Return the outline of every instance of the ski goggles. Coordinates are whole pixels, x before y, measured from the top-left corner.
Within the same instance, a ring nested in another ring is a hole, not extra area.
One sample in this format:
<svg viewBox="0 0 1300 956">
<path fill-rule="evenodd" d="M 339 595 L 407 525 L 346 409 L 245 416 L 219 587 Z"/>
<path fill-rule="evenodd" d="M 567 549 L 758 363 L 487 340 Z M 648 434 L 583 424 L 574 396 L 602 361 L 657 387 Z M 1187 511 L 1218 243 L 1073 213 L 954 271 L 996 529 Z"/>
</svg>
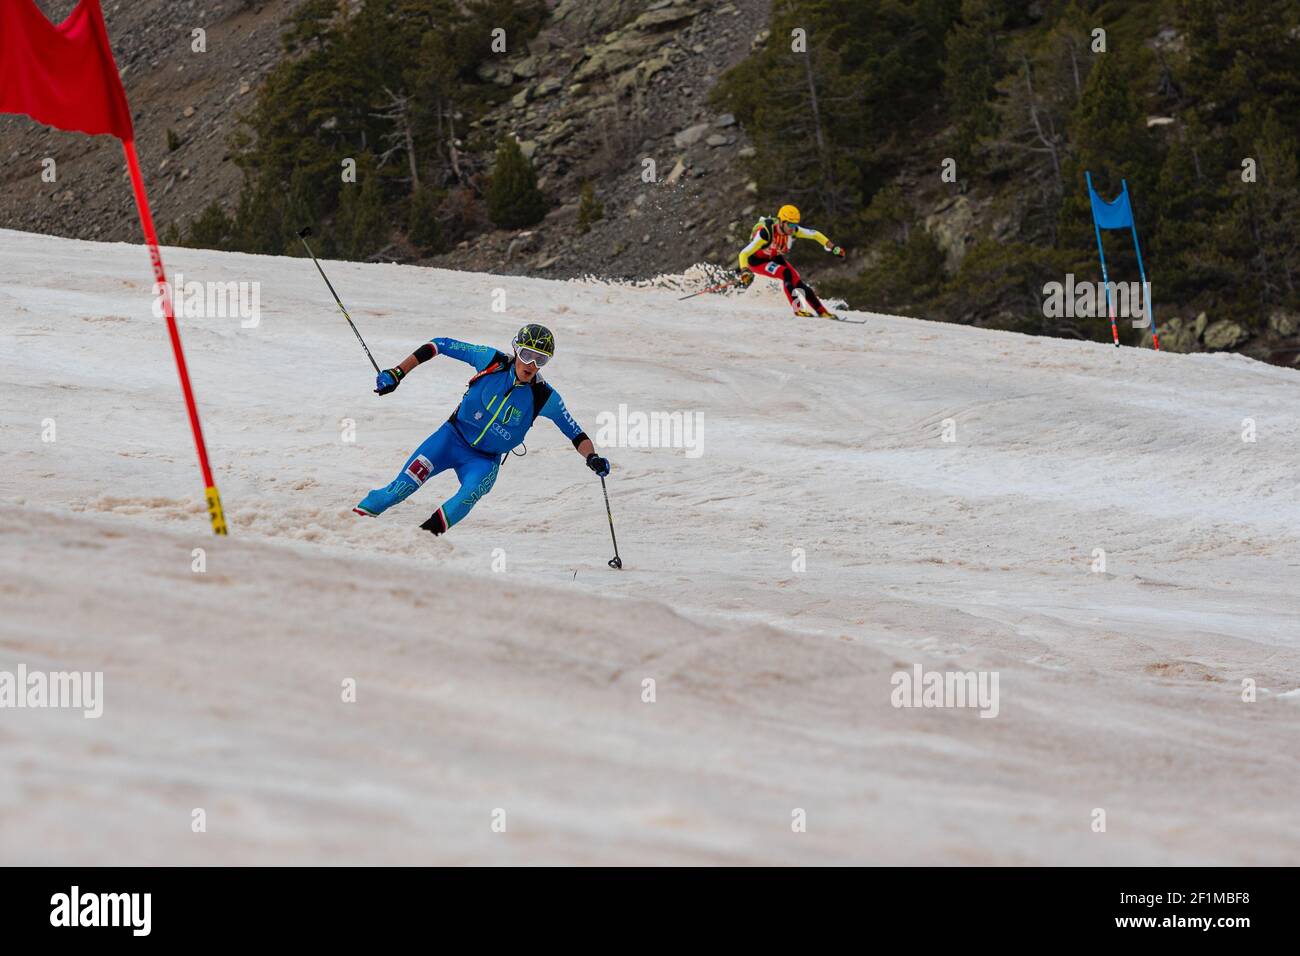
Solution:
<svg viewBox="0 0 1300 956">
<path fill-rule="evenodd" d="M 552 357 L 550 354 L 536 349 L 520 346 L 515 346 L 515 355 L 526 364 L 534 365 L 539 368 L 545 365 Z"/>
</svg>

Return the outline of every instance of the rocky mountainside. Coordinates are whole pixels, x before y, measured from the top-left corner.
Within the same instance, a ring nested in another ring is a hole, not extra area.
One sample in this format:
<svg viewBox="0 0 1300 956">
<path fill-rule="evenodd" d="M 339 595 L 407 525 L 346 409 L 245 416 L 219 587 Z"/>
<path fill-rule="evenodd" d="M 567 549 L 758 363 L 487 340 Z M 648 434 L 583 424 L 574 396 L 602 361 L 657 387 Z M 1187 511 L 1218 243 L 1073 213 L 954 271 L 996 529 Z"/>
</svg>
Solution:
<svg viewBox="0 0 1300 956">
<path fill-rule="evenodd" d="M 459 132 L 467 192 L 480 193 L 491 172 L 495 143 L 504 135 L 518 140 L 553 208 L 538 225 L 522 230 L 492 229 L 481 214 L 467 238 L 443 254 L 424 259 L 410 242 L 392 241 L 374 256 L 450 268 L 563 278 L 587 275 L 641 279 L 707 262 L 730 268 L 753 218 L 781 201 L 767 182 L 762 206 L 750 163 L 755 151 L 737 118 L 708 105 L 720 76 L 762 46 L 772 19 L 772 0 L 546 0 L 551 14 L 536 36 L 493 56 L 479 68 L 478 80 L 500 90 L 500 103 Z M 137 139 L 160 229 L 185 228 L 215 199 L 229 215 L 236 208 L 244 176 L 233 160 L 231 140 L 269 71 L 282 57 L 281 26 L 302 0 L 103 0 L 110 36 L 135 113 Z M 117 144 L 108 138 L 53 132 L 21 117 L 0 117 L 0 226 L 88 239 L 136 240 L 138 225 Z M 902 233 L 921 232 L 933 241 L 938 261 L 919 276 L 885 265 L 915 288 L 942 271 L 951 285 L 975 275 L 950 301 L 967 302 L 986 277 L 964 266 L 969 253 L 1014 247 L 1029 216 L 1024 197 L 1005 173 L 951 186 L 939 183 L 927 161 L 902 163 L 891 187 L 905 202 Z M 1254 325 L 1201 306 L 1158 311 L 1163 348 L 1173 351 L 1234 350 L 1278 364 L 1300 364 L 1300 315 L 1294 309 L 1268 308 Z M 924 303 L 898 307 L 855 280 L 879 264 L 889 242 L 835 236 L 851 252 L 846 262 L 798 257 L 822 291 L 838 292 L 860 306 L 971 321 Z M 1184 40 L 1151 18 L 1128 28 L 1136 44 L 1163 52 Z M 1027 307 L 1022 301 L 984 307 L 974 320 L 1017 329 Z M 952 138 L 938 111 L 932 123 L 912 131 L 926 157 Z M 799 79 L 770 68 L 754 81 L 774 91 L 788 90 Z M 52 21 L 66 17 L 76 0 L 38 0 Z M 1146 126 L 1172 123 L 1163 101 L 1153 104 Z M 360 0 L 339 0 L 340 17 L 365 16 Z M 57 160 L 57 181 L 40 178 L 45 158 Z M 1034 25 L 1021 24 L 1007 35 L 1025 43 Z M 825 209 L 811 204 L 809 222 L 824 226 Z M 193 49 L 195 29 L 206 30 L 206 50 Z M 401 216 L 389 224 L 398 240 L 408 224 Z"/>
<path fill-rule="evenodd" d="M 729 261 L 758 209 L 738 160 L 748 155 L 745 137 L 732 117 L 711 112 L 706 97 L 720 74 L 747 55 L 768 21 L 771 0 L 557 0 L 549 23 L 525 50 L 508 50 L 483 70 L 482 77 L 515 93 L 467 135 L 485 142 L 506 133 L 519 139 L 555 208 L 538 227 L 521 232 L 498 230 L 480 235 L 425 263 L 446 267 L 550 275 L 648 276 L 704 260 Z M 243 179 L 229 148 L 242 111 L 251 109 L 258 84 L 281 55 L 280 26 L 299 0 L 104 0 L 105 19 L 134 114 L 138 145 L 160 230 L 189 223 L 214 199 L 233 211 Z M 138 226 L 118 147 L 111 139 L 51 131 L 23 117 L 0 117 L 0 156 L 4 157 L 0 226 L 98 240 L 134 240 Z M 580 191 L 588 181 L 604 215 L 584 234 L 577 225 Z M 75 0 L 39 0 L 50 20 L 60 22 L 75 5 Z M 50 156 L 58 163 L 55 183 L 41 181 L 42 160 Z M 206 52 L 192 50 L 194 29 L 206 30 Z"/>
<path fill-rule="evenodd" d="M 701 261 L 730 262 L 753 218 L 760 213 L 738 160 L 753 154 L 733 116 L 711 112 L 706 97 L 720 75 L 748 54 L 768 23 L 771 0 L 731 0 L 721 3 L 679 0 L 560 0 L 549 23 L 525 50 L 509 52 L 480 71 L 482 78 L 517 91 L 473 132 L 494 138 L 504 134 L 515 136 L 538 171 L 540 187 L 559 204 L 538 227 L 522 232 L 494 231 L 467 241 L 447 254 L 427 261 L 438 266 L 562 277 L 584 275 L 643 277 L 681 269 Z M 604 215 L 585 233 L 579 229 L 579 201 L 583 182 L 590 182 Z"/>
<path fill-rule="evenodd" d="M 297 0 L 103 0 L 102 4 L 112 46 L 132 108 L 138 149 L 159 230 L 189 221 L 214 199 L 234 206 L 243 176 L 230 158 L 229 137 L 238 125 L 238 114 L 252 106 L 254 89 L 280 56 L 280 24 Z M 69 237 L 137 241 L 140 228 L 119 146 L 111 137 L 53 131 L 24 117 L 0 115 L 0 226 Z M 76 0 L 37 0 L 52 22 L 61 22 L 75 6 Z M 42 181 L 43 159 L 55 159 L 56 181 Z M 205 51 L 194 51 L 194 30 L 204 30 Z"/>
</svg>

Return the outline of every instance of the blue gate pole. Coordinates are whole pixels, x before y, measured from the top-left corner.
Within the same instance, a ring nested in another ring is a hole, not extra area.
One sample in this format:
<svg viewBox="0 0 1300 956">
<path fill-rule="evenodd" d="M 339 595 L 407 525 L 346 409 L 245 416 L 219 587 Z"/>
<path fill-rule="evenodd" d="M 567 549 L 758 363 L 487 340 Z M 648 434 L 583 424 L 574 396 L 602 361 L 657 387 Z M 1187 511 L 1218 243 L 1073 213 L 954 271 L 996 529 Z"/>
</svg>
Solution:
<svg viewBox="0 0 1300 956">
<path fill-rule="evenodd" d="M 1096 219 L 1096 214 L 1093 204 L 1092 197 L 1094 193 L 1090 171 L 1085 171 L 1086 180 L 1089 193 L 1089 201 L 1090 209 L 1094 222 L 1094 227 L 1103 277 L 1103 282 L 1107 297 L 1108 311 L 1111 324 L 1114 344 L 1116 348 L 1120 347 L 1115 317 L 1115 313 L 1105 260 L 1099 224 Z"/>
<path fill-rule="evenodd" d="M 1132 232 L 1142 285 L 1142 291 L 1146 309 L 1151 325 L 1154 349 L 1159 351 L 1158 333 L 1154 315 L 1154 309 L 1150 299 L 1149 288 L 1146 277 L 1136 228 L 1135 217 L 1132 211 L 1131 196 L 1129 205 L 1130 215 L 1130 224 Z M 1126 179 L 1123 183 L 1125 192 L 1127 192 Z"/>
</svg>

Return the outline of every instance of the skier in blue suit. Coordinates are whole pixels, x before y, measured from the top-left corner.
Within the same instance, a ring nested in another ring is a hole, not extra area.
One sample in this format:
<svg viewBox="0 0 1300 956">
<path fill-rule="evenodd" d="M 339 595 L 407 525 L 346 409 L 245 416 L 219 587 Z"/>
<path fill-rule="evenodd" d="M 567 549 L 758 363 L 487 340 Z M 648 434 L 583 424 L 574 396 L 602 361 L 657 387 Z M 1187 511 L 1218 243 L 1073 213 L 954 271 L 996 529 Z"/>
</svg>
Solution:
<svg viewBox="0 0 1300 956">
<path fill-rule="evenodd" d="M 446 422 L 418 447 L 396 478 L 384 488 L 371 490 L 353 510 L 363 516 L 377 516 L 418 490 L 431 477 L 449 468 L 455 471 L 461 487 L 420 526 L 438 536 L 460 521 L 492 489 L 505 456 L 522 442 L 538 415 L 550 418 L 571 441 L 593 472 L 602 477 L 610 474 L 610 461 L 596 454 L 593 444 L 569 413 L 560 395 L 539 376 L 539 369 L 554 356 L 554 337 L 546 327 L 530 323 L 519 330 L 513 341 L 513 354 L 448 338 L 435 338 L 420 346 L 398 366 L 378 374 L 375 391 L 381 395 L 390 394 L 414 367 L 440 354 L 468 363 L 476 369 L 458 406 Z"/>
</svg>

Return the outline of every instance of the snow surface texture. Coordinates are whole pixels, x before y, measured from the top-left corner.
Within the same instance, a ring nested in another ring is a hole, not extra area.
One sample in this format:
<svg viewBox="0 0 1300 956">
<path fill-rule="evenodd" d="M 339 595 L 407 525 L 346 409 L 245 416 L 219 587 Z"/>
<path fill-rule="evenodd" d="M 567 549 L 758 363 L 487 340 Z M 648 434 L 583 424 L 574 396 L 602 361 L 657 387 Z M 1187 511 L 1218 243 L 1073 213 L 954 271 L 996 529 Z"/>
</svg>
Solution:
<svg viewBox="0 0 1300 956">
<path fill-rule="evenodd" d="M 0 232 L 0 669 L 103 671 L 104 717 L 65 710 L 0 710 L 0 862 L 33 864 L 368 863 L 1294 863 L 1299 851 L 1300 505 L 1300 374 L 1229 355 L 1160 354 L 879 316 L 863 327 L 791 318 L 773 285 L 676 303 L 676 282 L 615 286 L 333 262 L 325 267 L 382 366 L 436 334 L 503 347 L 526 320 L 554 328 L 559 354 L 546 373 L 593 438 L 601 411 L 702 413 L 703 454 L 668 448 L 605 448 L 616 468 L 608 484 L 625 570 L 615 572 L 599 483 L 545 419 L 467 521 L 439 540 L 416 528 L 455 485 L 449 473 L 376 521 L 349 511 L 368 489 L 385 484 L 460 397 L 470 370 L 443 357 L 418 369 L 392 396 L 374 396 L 371 369 L 310 261 L 166 249 L 168 269 L 190 280 L 261 281 L 262 322 L 247 330 L 234 318 L 185 319 L 183 336 L 232 537 L 213 538 L 163 324 L 152 316 L 147 256 L 141 247 Z M 927 670 L 997 672 L 1000 709 L 892 707 L 893 674 Z M 1242 680 L 1256 681 L 1258 700 L 1242 702 Z M 206 811 L 206 833 L 191 832 L 194 809 Z M 506 313 L 491 311 L 495 288 L 506 290 Z"/>
</svg>

